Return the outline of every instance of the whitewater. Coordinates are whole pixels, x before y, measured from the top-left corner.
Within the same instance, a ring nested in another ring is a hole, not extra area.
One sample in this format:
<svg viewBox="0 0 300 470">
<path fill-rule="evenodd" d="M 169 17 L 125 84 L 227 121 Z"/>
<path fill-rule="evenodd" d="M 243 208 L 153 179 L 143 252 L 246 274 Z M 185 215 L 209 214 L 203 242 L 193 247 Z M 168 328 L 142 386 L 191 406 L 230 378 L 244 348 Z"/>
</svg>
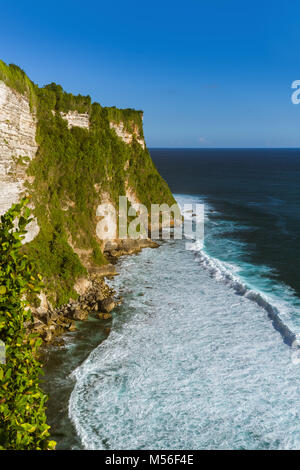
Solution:
<svg viewBox="0 0 300 470">
<path fill-rule="evenodd" d="M 292 345 L 297 333 L 297 322 L 292 314 L 298 306 L 293 293 L 288 287 L 266 279 L 264 273 L 269 267 L 242 264 L 239 256 L 246 248 L 242 243 L 225 239 L 216 244 L 216 233 L 226 232 L 228 221 L 215 224 L 208 219 L 213 207 L 206 206 L 206 228 L 204 250 L 186 250 L 185 240 L 164 241 L 157 250 L 147 249 L 137 256 L 126 257 L 119 262 L 120 274 L 110 283 L 123 297 L 123 304 L 115 311 L 111 333 L 72 374 L 75 383 L 69 402 L 69 415 L 85 449 L 297 449 L 300 445 L 299 395 L 300 367 Z M 177 196 L 178 203 L 191 202 L 188 196 Z M 192 201 L 204 202 L 201 197 Z"/>
</svg>

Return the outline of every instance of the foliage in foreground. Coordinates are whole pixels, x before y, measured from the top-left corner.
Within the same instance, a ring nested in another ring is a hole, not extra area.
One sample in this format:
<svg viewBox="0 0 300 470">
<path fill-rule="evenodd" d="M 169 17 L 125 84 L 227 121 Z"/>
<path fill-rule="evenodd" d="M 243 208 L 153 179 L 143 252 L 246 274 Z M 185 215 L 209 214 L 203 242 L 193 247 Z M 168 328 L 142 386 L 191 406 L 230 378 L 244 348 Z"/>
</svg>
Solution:
<svg viewBox="0 0 300 470">
<path fill-rule="evenodd" d="M 46 423 L 45 404 L 47 397 L 39 387 L 39 377 L 41 373 L 41 365 L 37 358 L 37 354 L 41 341 L 36 335 L 26 333 L 25 324 L 32 322 L 32 314 L 28 307 L 26 299 L 28 293 L 39 292 L 41 285 L 41 277 L 35 274 L 35 270 L 22 250 L 22 241 L 26 233 L 26 226 L 30 221 L 30 211 L 26 205 L 29 199 L 24 199 L 18 204 L 13 205 L 9 211 L 1 217 L 0 232 L 0 340 L 5 343 L 6 355 L 6 364 L 0 364 L 0 450 L 35 450 L 52 449 L 56 446 L 54 441 L 49 441 L 49 427 Z"/>
</svg>

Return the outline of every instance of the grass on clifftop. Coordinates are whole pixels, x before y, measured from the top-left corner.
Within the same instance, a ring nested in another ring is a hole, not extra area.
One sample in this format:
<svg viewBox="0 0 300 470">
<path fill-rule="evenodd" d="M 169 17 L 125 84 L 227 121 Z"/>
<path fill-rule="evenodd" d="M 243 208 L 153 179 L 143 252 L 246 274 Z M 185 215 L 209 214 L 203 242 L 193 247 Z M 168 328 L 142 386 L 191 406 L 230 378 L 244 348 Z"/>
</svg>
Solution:
<svg viewBox="0 0 300 470">
<path fill-rule="evenodd" d="M 89 96 L 74 95 L 64 92 L 62 87 L 53 83 L 41 88 L 31 82 L 24 72 L 15 65 L 7 66 L 0 60 L 0 78 L 10 87 L 27 96 L 37 116 L 37 130 L 36 139 L 39 147 L 35 158 L 30 164 L 28 172 L 35 180 L 27 187 L 35 205 L 35 213 L 40 229 L 38 236 L 27 247 L 28 253 L 43 276 L 48 295 L 55 305 L 63 304 L 71 297 L 76 298 L 76 293 L 73 288 L 76 279 L 86 274 L 86 268 L 72 247 L 82 254 L 89 265 L 100 265 L 106 262 L 96 235 L 96 208 L 101 202 L 101 193 L 105 191 L 110 194 L 113 201 L 117 206 L 119 195 L 125 195 L 125 186 L 126 182 L 133 188 L 139 200 L 150 209 L 151 203 L 166 203 L 171 205 L 175 202 L 167 184 L 158 173 L 147 149 L 143 149 L 141 145 L 134 139 L 131 145 L 124 143 L 109 126 L 110 121 L 123 122 L 126 130 L 131 131 L 138 129 L 139 135 L 143 137 L 142 112 L 129 109 L 108 108 L 92 102 Z M 90 130 L 77 127 L 68 130 L 67 122 L 61 117 L 60 111 L 66 113 L 70 110 L 90 114 Z"/>
</svg>

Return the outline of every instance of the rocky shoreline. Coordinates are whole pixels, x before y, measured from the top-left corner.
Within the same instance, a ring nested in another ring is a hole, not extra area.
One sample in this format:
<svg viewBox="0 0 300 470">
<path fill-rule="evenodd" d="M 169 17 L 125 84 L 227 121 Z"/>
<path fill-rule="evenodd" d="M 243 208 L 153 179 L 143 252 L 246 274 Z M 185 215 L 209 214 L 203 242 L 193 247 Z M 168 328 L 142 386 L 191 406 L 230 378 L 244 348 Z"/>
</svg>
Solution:
<svg viewBox="0 0 300 470">
<path fill-rule="evenodd" d="M 45 343 L 50 343 L 54 342 L 59 343 L 61 335 L 69 331 L 76 331 L 76 321 L 86 321 L 90 313 L 96 313 L 99 320 L 108 320 L 112 317 L 111 312 L 121 301 L 113 290 L 105 283 L 105 278 L 109 278 L 118 274 L 115 269 L 114 265 L 119 257 L 140 252 L 142 248 L 150 247 L 155 248 L 160 246 L 149 239 L 143 240 L 135 240 L 127 239 L 125 240 L 110 241 L 105 244 L 104 254 L 111 263 L 100 267 L 90 269 L 87 278 L 81 279 L 77 286 L 77 290 L 80 294 L 77 300 L 70 299 L 68 303 L 58 308 L 53 308 L 48 302 L 44 302 L 43 305 L 37 308 L 32 308 L 34 318 L 32 323 L 26 325 L 29 331 L 38 333 Z"/>
</svg>

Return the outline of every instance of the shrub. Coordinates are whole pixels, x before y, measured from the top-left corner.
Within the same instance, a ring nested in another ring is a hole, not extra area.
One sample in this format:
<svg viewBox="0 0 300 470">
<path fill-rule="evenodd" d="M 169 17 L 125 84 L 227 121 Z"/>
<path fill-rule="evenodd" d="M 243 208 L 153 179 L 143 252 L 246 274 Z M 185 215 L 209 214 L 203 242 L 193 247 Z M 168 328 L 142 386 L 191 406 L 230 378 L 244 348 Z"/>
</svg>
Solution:
<svg viewBox="0 0 300 470">
<path fill-rule="evenodd" d="M 22 241 L 26 233 L 26 226 L 30 221 L 30 210 L 26 206 L 29 199 L 24 199 L 18 204 L 13 205 L 9 211 L 1 217 L 0 234 L 0 339 L 4 342 L 6 351 L 6 364 L 0 364 L 0 450 L 33 450 L 52 449 L 56 446 L 54 441 L 49 441 L 49 427 L 46 423 L 45 404 L 47 397 L 39 387 L 39 377 L 41 373 L 41 365 L 37 357 L 41 339 L 36 335 L 28 333 L 24 325 L 31 323 L 33 319 L 26 298 L 29 294 L 39 292 L 41 285 L 41 276 L 35 274 L 35 270 L 22 250 Z"/>
</svg>

